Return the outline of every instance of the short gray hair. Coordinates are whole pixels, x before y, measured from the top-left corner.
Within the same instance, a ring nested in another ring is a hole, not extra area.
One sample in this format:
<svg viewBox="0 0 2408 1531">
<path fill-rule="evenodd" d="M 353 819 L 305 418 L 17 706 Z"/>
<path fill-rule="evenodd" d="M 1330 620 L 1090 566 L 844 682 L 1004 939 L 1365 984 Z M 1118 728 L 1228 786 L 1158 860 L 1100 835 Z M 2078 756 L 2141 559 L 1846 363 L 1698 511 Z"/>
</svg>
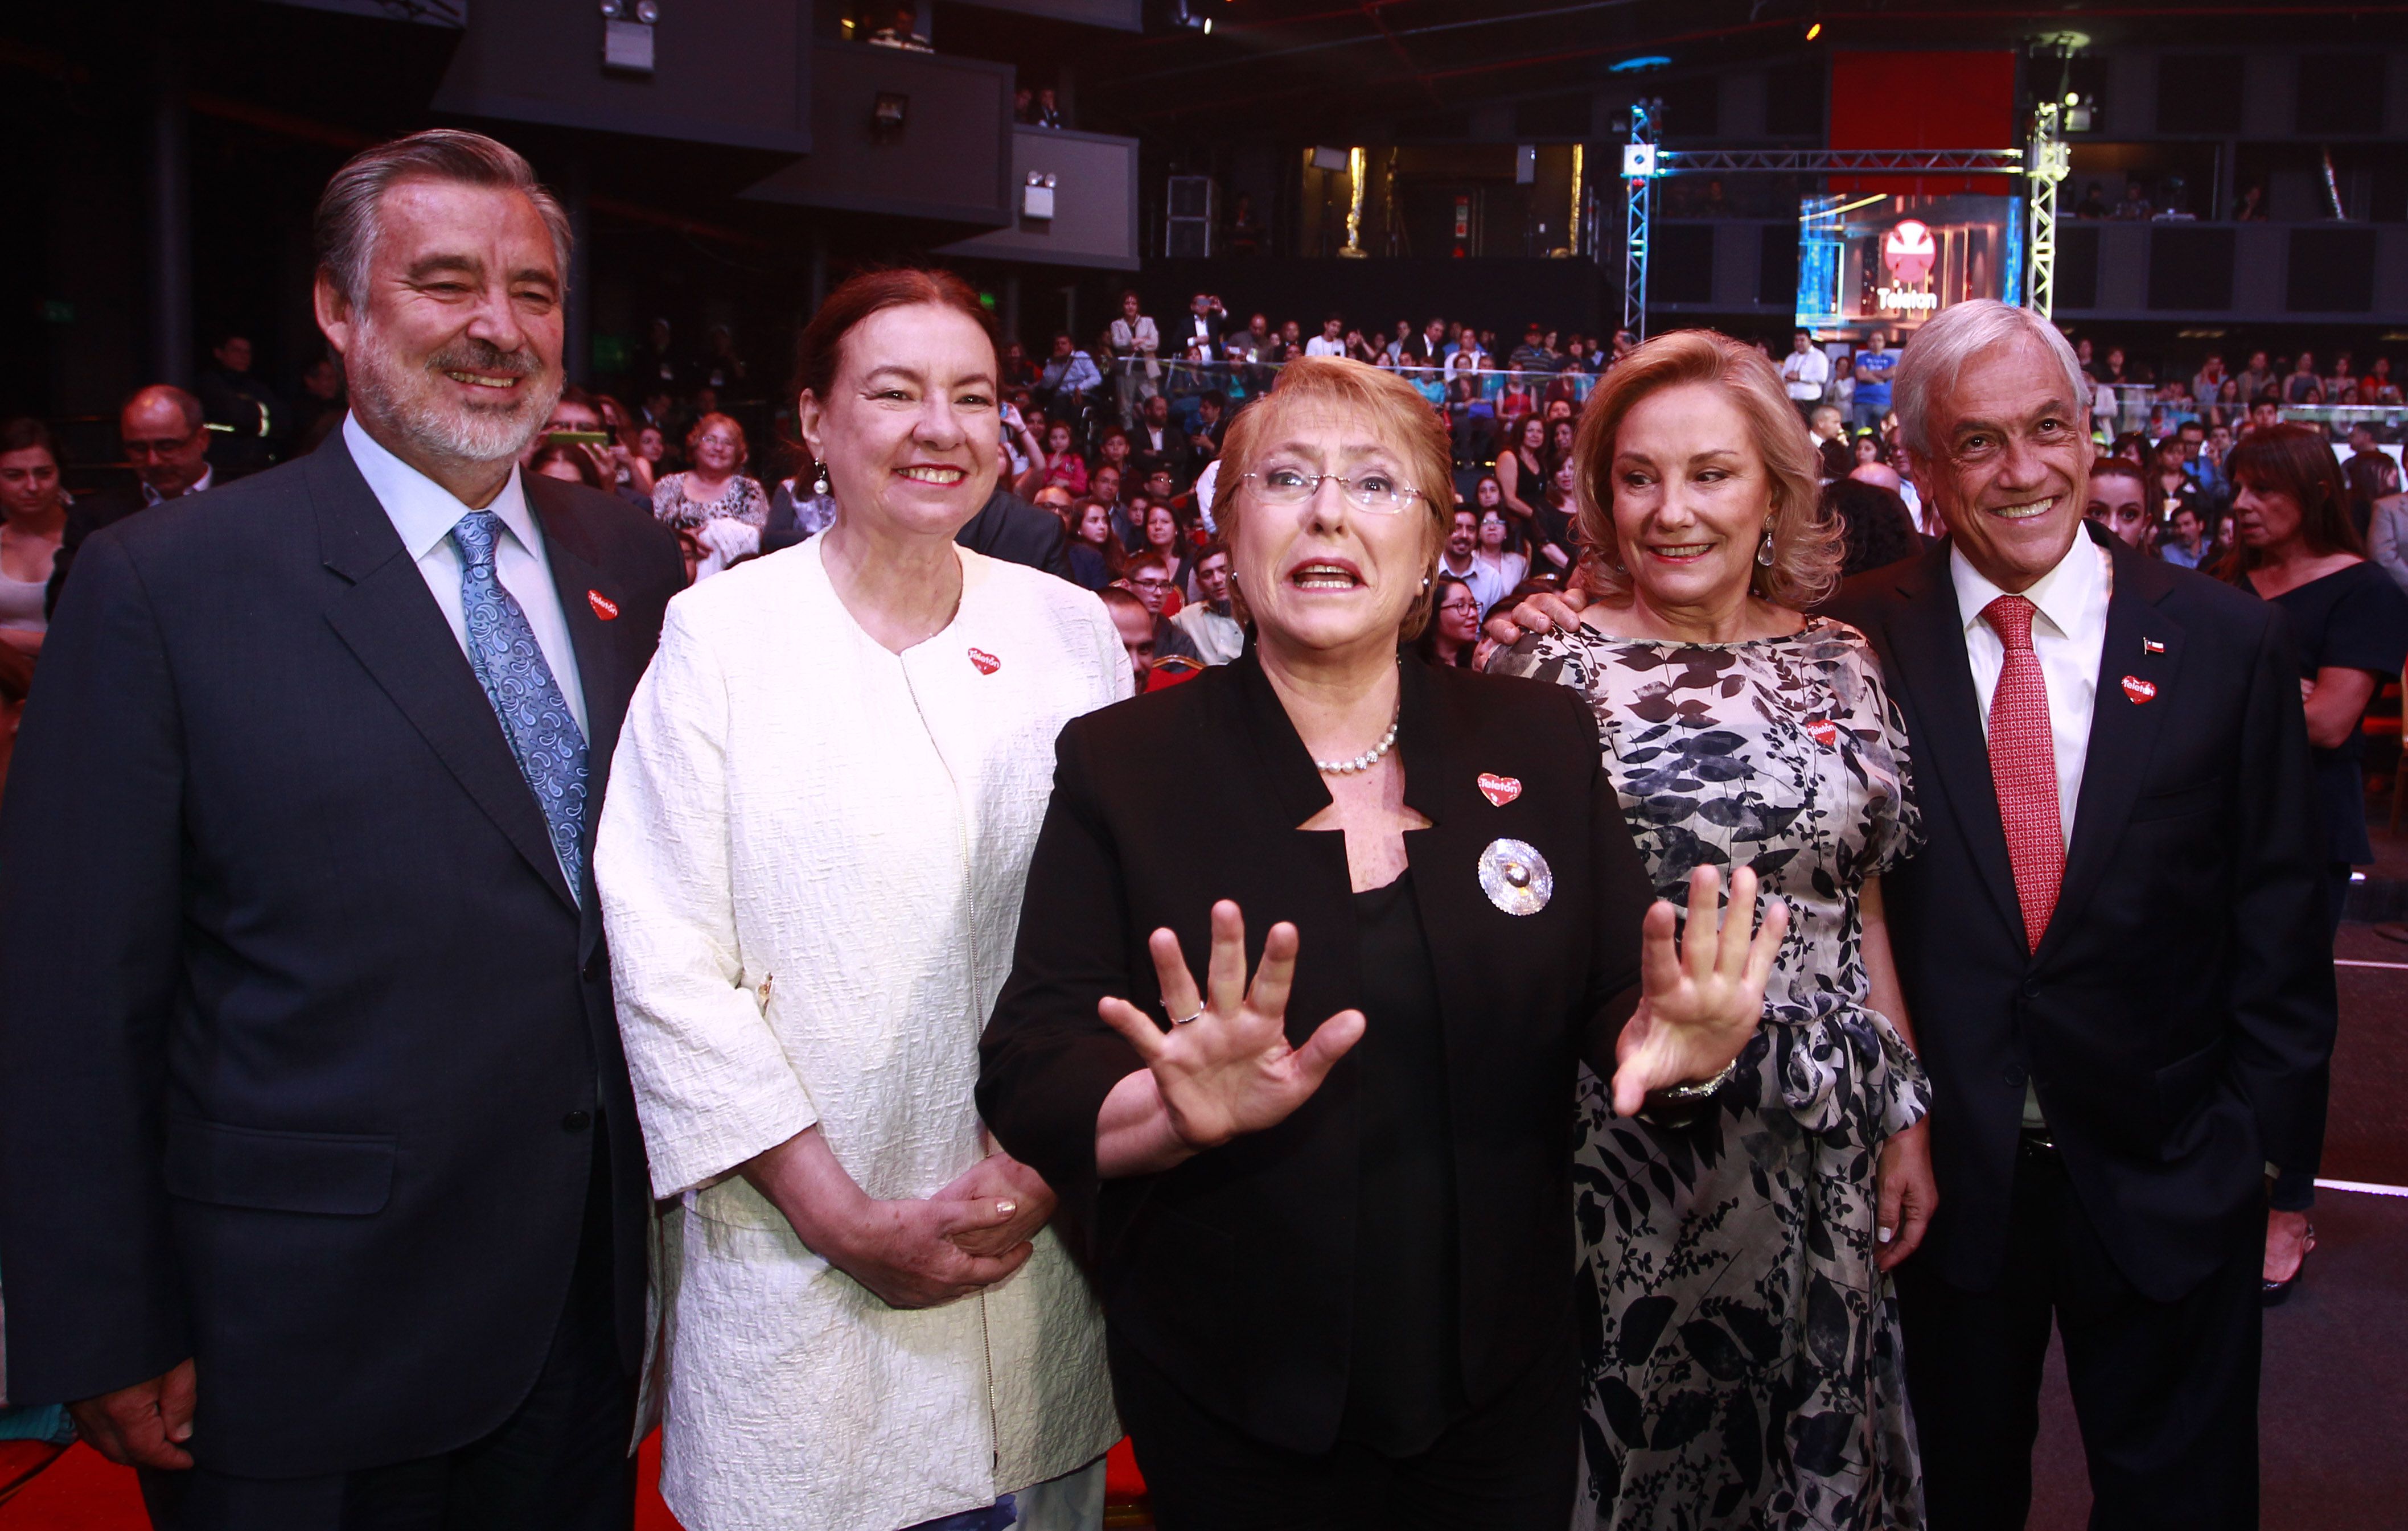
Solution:
<svg viewBox="0 0 2408 1531">
<path fill-rule="evenodd" d="M 2058 329 L 2034 311 L 1986 298 L 1951 305 L 1920 327 L 1903 351 L 1893 374 L 1892 403 L 1899 419 L 1901 444 L 1919 457 L 1931 461 L 1940 455 L 1939 446 L 1927 438 L 1931 401 L 1974 356 L 1988 349 L 2028 337 L 2045 347 L 2066 374 L 2070 403 L 2079 415 L 2087 403 L 2089 384 L 2071 345 Z"/>
<path fill-rule="evenodd" d="M 490 136 L 458 130 L 439 129 L 420 132 L 368 148 L 352 157 L 330 179 L 316 207 L 313 227 L 318 264 L 353 309 L 363 305 L 379 224 L 378 212 L 383 194 L 400 181 L 414 179 L 453 182 L 518 193 L 531 201 L 549 231 L 561 282 L 566 283 L 573 239 L 568 219 L 556 198 L 537 179 L 529 163 L 515 150 Z"/>
</svg>

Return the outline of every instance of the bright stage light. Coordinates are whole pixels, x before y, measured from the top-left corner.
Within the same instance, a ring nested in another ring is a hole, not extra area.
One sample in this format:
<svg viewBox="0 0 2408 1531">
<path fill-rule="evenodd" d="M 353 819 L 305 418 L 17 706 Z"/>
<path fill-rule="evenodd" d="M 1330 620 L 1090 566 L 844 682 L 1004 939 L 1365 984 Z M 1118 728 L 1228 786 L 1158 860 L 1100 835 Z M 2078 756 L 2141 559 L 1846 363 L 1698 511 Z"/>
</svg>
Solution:
<svg viewBox="0 0 2408 1531">
<path fill-rule="evenodd" d="M 1817 21 L 1811 24 L 1805 35 L 1805 41 L 1812 42 L 1817 39 L 1822 30 L 1822 23 Z"/>
<path fill-rule="evenodd" d="M 1637 72 L 1669 65 L 1673 61 L 1665 54 L 1633 56 L 1610 65 L 1610 72 L 1614 73 Z"/>
</svg>

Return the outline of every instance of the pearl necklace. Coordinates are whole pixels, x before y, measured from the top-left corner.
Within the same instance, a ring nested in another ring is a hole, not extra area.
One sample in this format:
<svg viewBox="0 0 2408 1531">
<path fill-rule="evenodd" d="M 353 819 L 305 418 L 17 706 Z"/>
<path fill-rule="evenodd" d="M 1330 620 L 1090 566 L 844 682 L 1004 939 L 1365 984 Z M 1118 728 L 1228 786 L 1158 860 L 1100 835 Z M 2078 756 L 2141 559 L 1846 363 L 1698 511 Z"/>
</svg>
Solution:
<svg viewBox="0 0 2408 1531">
<path fill-rule="evenodd" d="M 1391 750 L 1398 736 L 1400 721 L 1401 703 L 1399 698 L 1398 708 L 1387 730 L 1376 744 L 1359 755 L 1340 761 L 1313 760 L 1316 769 L 1324 775 L 1350 775 L 1364 772 L 1379 763 Z"/>
</svg>

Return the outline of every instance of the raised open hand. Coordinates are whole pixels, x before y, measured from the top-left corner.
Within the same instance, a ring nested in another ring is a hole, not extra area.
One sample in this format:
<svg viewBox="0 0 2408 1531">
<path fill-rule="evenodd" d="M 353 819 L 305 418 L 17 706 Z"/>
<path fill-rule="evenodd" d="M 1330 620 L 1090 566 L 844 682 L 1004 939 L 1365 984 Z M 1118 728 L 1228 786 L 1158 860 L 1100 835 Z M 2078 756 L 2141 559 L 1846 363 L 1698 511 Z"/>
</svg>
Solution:
<svg viewBox="0 0 2408 1531">
<path fill-rule="evenodd" d="M 1685 939 L 1676 938 L 1675 908 L 1660 899 L 1649 909 L 1642 926 L 1641 1000 L 1617 1042 L 1612 1104 L 1618 1115 L 1637 1114 L 1649 1093 L 1709 1080 L 1732 1061 L 1756 1029 L 1761 1015 L 1764 991 L 1789 918 L 1785 900 L 1770 899 L 1759 928 L 1754 917 L 1757 880 L 1752 868 L 1741 867 L 1733 876 L 1727 914 L 1717 907 L 1721 878 L 1713 866 L 1700 866 L 1692 873 Z"/>
<path fill-rule="evenodd" d="M 1176 1023 L 1166 1033 L 1149 1015 L 1125 1000 L 1108 997 L 1099 1002 L 1099 1015 L 1135 1047 L 1150 1069 L 1174 1134 L 1191 1150 L 1204 1150 L 1280 1123 L 1313 1094 L 1333 1066 L 1362 1036 L 1367 1021 L 1359 1010 L 1342 1010 L 1326 1020 L 1300 1049 L 1288 1046 L 1283 1021 L 1299 940 L 1294 925 L 1281 922 L 1268 931 L 1261 963 L 1248 986 L 1241 910 L 1226 899 L 1213 906 L 1206 996 L 1200 997 L 1173 931 L 1157 929 L 1149 943 L 1166 1009 Z"/>
</svg>

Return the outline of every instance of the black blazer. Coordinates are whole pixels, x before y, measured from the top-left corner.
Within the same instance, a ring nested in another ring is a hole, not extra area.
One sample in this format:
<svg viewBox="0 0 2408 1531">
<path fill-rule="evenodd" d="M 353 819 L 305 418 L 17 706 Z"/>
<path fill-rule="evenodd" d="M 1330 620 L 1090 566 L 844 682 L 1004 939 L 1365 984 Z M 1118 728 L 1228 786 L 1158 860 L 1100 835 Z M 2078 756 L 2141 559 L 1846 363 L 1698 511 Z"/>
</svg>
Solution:
<svg viewBox="0 0 2408 1531">
<path fill-rule="evenodd" d="M 2228 1259 L 2238 1226 L 2263 1217 L 2263 1163 L 2313 1172 L 2320 1155 L 2336 1010 L 2316 814 L 2293 649 L 2279 609 L 2200 574 L 2142 557 L 2092 531 L 2113 554 L 2114 584 L 2088 751 L 2059 901 L 2036 954 L 2027 949 L 1944 540 L 1922 556 L 1852 579 L 1832 611 L 1868 633 L 1907 724 L 1928 844 L 1885 878 L 1885 901 L 1903 986 L 1935 1096 L 1929 1121 L 1941 1201 L 1923 1252 L 1955 1285 L 1986 1291 L 2000 1276 L 2027 1077 L 2030 1077 L 2081 1203 L 2125 1278 L 2156 1301 L 2177 1298 Z"/>
<path fill-rule="evenodd" d="M 1251 964 L 1274 922 L 1295 922 L 1302 942 L 1287 1020 L 1293 1041 L 1361 997 L 1353 898 L 1342 835 L 1298 830 L 1331 799 L 1252 651 L 1231 665 L 1072 722 L 1060 737 L 1055 788 L 1029 875 L 1013 970 L 982 1041 L 979 1106 L 1002 1144 L 1053 1184 L 1087 1241 L 1110 1324 L 1199 1403 L 1263 1440 L 1298 1451 L 1325 1451 L 1336 1438 L 1345 1400 L 1354 1286 L 1359 1108 L 1356 1060 L 1342 1058 L 1315 1096 L 1281 1125 L 1201 1154 L 1166 1173 L 1096 1183 L 1093 1149 L 1098 1110 L 1113 1084 L 1142 1064 L 1096 1011 L 1106 994 L 1160 1009 L 1147 937 L 1168 925 L 1201 975 L 1212 902 L 1230 897 L 1245 911 Z M 1463 1381 L 1475 1407 L 1513 1382 L 1553 1345 L 1569 1344 L 1573 1257 L 1570 1176 L 1576 1059 L 1611 1066 L 1613 1039 L 1636 1000 L 1641 921 L 1652 896 L 1581 697 L 1558 686 L 1432 668 L 1404 661 L 1399 738 L 1408 803 L 1432 823 L 1405 836 L 1446 1036 L 1458 1203 Z M 1541 912 L 1516 917 L 1491 904 L 1476 877 L 1482 851 L 1499 837 L 1526 840 L 1553 867 L 1554 896 Z M 1498 807 L 1480 792 L 1482 772 L 1519 780 L 1520 795 Z"/>
<path fill-rule="evenodd" d="M 589 872 L 581 904 L 564 882 L 543 820 L 483 692 L 391 523 L 338 436 L 306 459 L 122 522 L 87 542 L 37 670 L 0 822 L 0 1231 L 13 1398 L 84 1398 L 197 1359 L 196 1460 L 246 1477 L 319 1474 L 433 1454 L 486 1435 L 516 1409 L 550 1350 L 580 1237 L 598 1109 L 607 1123 L 616 1243 L 616 1338 L 631 1372 L 641 1345 L 648 1190 Z M 682 572 L 671 535 L 609 494 L 527 476 L 586 697 L 595 816 L 621 721 Z"/>
</svg>

